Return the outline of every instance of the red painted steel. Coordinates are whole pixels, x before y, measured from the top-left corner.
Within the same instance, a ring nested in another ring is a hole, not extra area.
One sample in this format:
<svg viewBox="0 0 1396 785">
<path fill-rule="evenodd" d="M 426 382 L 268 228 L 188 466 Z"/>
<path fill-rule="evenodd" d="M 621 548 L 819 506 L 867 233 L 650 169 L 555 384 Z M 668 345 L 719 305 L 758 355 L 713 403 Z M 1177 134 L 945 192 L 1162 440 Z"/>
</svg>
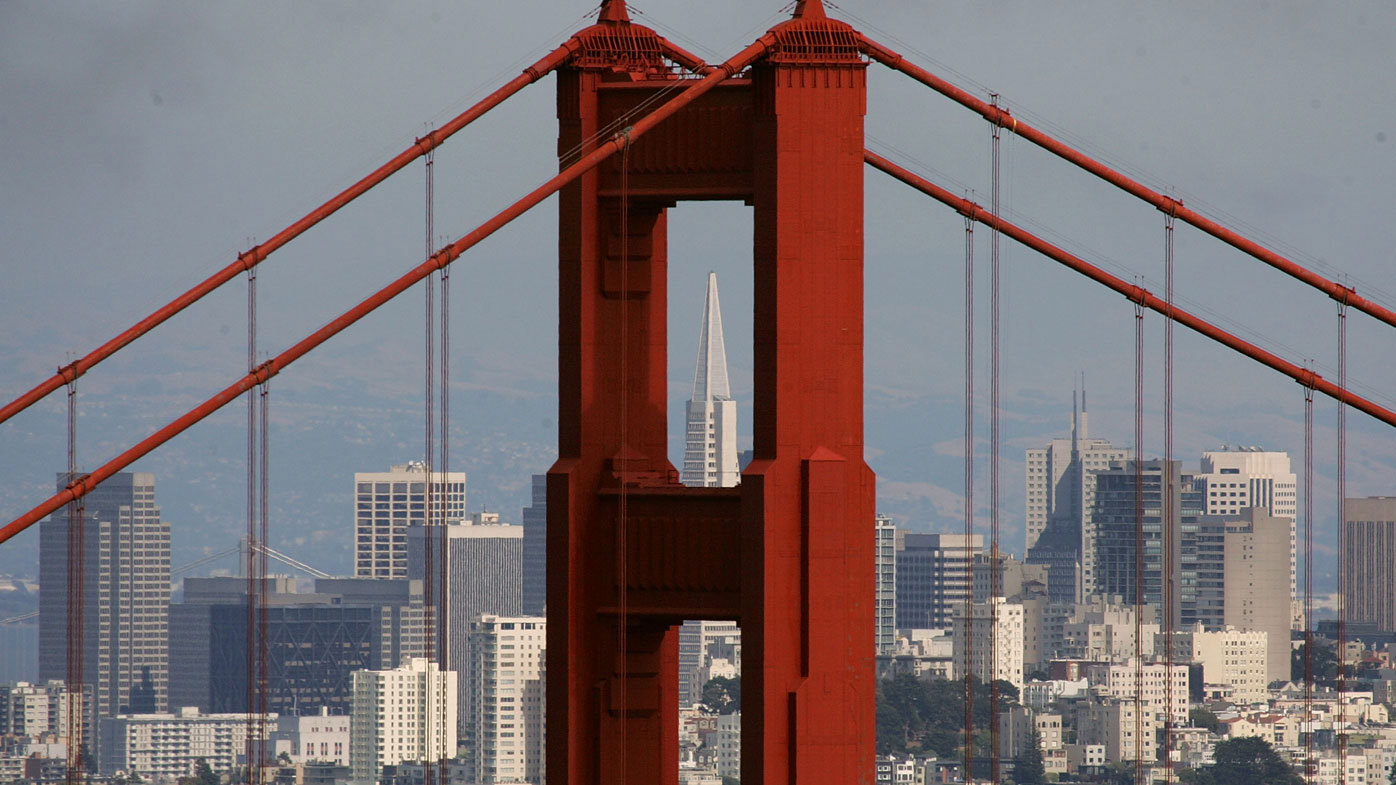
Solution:
<svg viewBox="0 0 1396 785">
<path fill-rule="evenodd" d="M 55 375 L 0 409 L 0 424 L 43 398 L 66 383 L 80 377 L 93 367 L 246 270 L 253 268 L 283 246 L 423 155 L 439 146 L 450 137 L 523 88 L 548 74 L 572 56 L 578 45 L 574 37 L 524 70 L 520 75 L 441 127 L 432 131 L 386 163 L 268 240 L 240 254 L 235 261 L 91 352 L 58 370 Z"/>
<path fill-rule="evenodd" d="M 1389 425 L 1396 426 L 1396 413 L 1341 387 L 1317 374 L 1250 343 L 1168 302 L 1143 288 L 1120 279 L 1005 220 L 1000 219 L 974 202 L 964 199 L 873 152 L 865 151 L 867 163 L 925 194 L 986 225 L 996 223 L 1000 231 L 1032 249 L 1122 294 L 1132 301 L 1167 316 L 1176 322 L 1290 377 L 1296 381 Z"/>
<path fill-rule="evenodd" d="M 951 83 L 908 61 L 898 52 L 862 36 L 861 43 L 862 51 L 873 59 L 905 74 L 980 115 L 990 122 L 1002 127 L 1152 205 L 1164 213 L 1172 215 L 1232 246 L 1324 293 L 1336 301 L 1360 310 L 1389 325 L 1396 326 L 1396 312 L 1357 294 L 1355 289 L 1328 279 L 1184 206 L 1182 202 L 1159 193 L 1102 163 L 1091 158 L 1015 117 L 1006 109 L 981 100 Z"/>
<path fill-rule="evenodd" d="M 804 15 L 771 29 L 768 54 L 741 80 L 716 92 L 633 149 L 626 173 L 612 163 L 580 179 L 560 193 L 559 459 L 548 474 L 549 660 L 568 664 L 548 674 L 548 776 L 575 785 L 677 781 L 675 625 L 688 618 L 735 618 L 743 628 L 743 781 L 859 784 L 873 778 L 873 476 L 862 458 L 863 248 L 862 142 L 866 68 L 851 27 L 828 20 L 813 2 Z M 680 199 L 741 199 L 754 206 L 755 457 L 738 488 L 683 488 L 667 458 L 666 211 Z M 570 150 L 630 108 L 661 93 L 673 77 L 649 57 L 648 33 L 634 25 L 606 37 L 603 43 L 629 42 L 633 48 L 577 58 L 558 75 L 559 150 Z"/>
<path fill-rule="evenodd" d="M 0 529 L 1 544 L 67 503 L 87 495 L 103 481 L 232 401 L 251 388 L 270 379 L 299 358 L 442 267 L 452 262 L 464 252 L 617 152 L 628 139 L 632 142 L 748 64 L 761 54 L 769 44 L 768 36 L 751 45 L 707 77 L 696 81 L 669 102 L 637 122 L 624 134 L 612 137 L 489 220 L 304 339 L 267 361 L 220 392 L 60 492 Z"/>
</svg>

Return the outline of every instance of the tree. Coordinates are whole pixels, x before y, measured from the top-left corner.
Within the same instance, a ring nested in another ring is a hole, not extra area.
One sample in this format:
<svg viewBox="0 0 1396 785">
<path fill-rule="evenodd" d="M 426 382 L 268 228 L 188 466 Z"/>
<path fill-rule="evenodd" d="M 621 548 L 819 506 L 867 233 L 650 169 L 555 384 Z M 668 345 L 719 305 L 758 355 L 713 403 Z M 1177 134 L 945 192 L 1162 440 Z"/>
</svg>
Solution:
<svg viewBox="0 0 1396 785">
<path fill-rule="evenodd" d="M 1205 728 L 1215 734 L 1220 733 L 1221 727 L 1220 721 L 1213 712 L 1204 708 L 1194 708 L 1189 711 L 1189 724 L 1193 727 L 1198 727 Z"/>
<path fill-rule="evenodd" d="M 220 785 L 221 779 L 217 774 L 213 772 L 205 758 L 198 758 L 195 763 L 194 772 L 194 780 L 196 785 Z"/>
<path fill-rule="evenodd" d="M 715 677 L 704 684 L 701 694 L 700 702 L 711 711 L 723 715 L 728 715 L 741 710 L 741 684 L 740 677 L 731 678 L 721 677 Z"/>
<path fill-rule="evenodd" d="M 1337 677 L 1337 658 L 1333 647 L 1316 640 L 1313 652 L 1312 674 L 1315 683 L 1333 682 Z M 1307 648 L 1307 643 L 1303 643 L 1293 650 L 1291 657 L 1291 680 L 1297 683 L 1302 683 L 1305 678 L 1305 659 Z"/>
<path fill-rule="evenodd" d="M 1265 740 L 1258 737 L 1245 737 L 1218 742 L 1215 752 L 1215 764 L 1197 769 L 1195 782 L 1199 785 L 1304 785 L 1304 779 L 1281 758 Z"/>
<path fill-rule="evenodd" d="M 1040 751 L 1040 736 L 1034 728 L 1022 752 L 1014 758 L 1013 780 L 1016 785 L 1043 785 L 1047 782 L 1044 762 Z"/>
<path fill-rule="evenodd" d="M 740 785 L 740 781 L 738 778 L 725 775 L 722 778 L 722 785 Z"/>
</svg>

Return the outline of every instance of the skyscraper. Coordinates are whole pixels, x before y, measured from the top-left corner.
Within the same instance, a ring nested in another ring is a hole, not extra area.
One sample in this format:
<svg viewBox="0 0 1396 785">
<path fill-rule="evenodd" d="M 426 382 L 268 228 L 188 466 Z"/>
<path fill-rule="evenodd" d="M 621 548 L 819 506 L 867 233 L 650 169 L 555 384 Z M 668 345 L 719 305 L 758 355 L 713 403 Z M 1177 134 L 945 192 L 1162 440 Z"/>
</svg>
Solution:
<svg viewBox="0 0 1396 785">
<path fill-rule="evenodd" d="M 1048 593 L 1054 602 L 1075 602 L 1096 591 L 1095 536 L 1090 515 L 1095 500 L 1096 473 L 1110 468 L 1112 463 L 1128 460 L 1132 452 L 1128 448 L 1116 447 L 1107 440 L 1089 438 L 1085 390 L 1080 393 L 1081 408 L 1078 414 L 1074 392 L 1071 428 L 1068 438 L 1051 439 L 1045 447 L 1026 450 L 1025 526 L 1027 563 L 1046 566 L 1048 570 Z"/>
<path fill-rule="evenodd" d="M 546 474 L 532 475 L 531 505 L 522 509 L 521 521 L 523 529 L 523 579 L 522 598 L 523 614 L 533 616 L 543 616 L 546 604 L 547 567 L 546 550 L 547 521 L 546 506 Z"/>
<path fill-rule="evenodd" d="M 446 667 L 460 675 L 457 706 L 469 706 L 469 645 L 470 625 L 482 615 L 520 616 L 522 605 L 523 527 L 498 522 L 498 515 L 479 513 L 469 522 L 445 526 L 448 543 L 445 555 L 447 575 L 447 622 Z M 409 574 L 414 579 L 424 578 L 424 536 L 439 536 L 435 526 L 413 526 L 408 530 Z"/>
<path fill-rule="evenodd" d="M 420 461 L 394 466 L 387 472 L 355 474 L 356 503 L 355 526 L 355 578 L 408 578 L 406 533 L 407 527 L 425 523 L 427 481 L 425 465 Z M 453 522 L 466 518 L 466 474 L 462 472 L 432 472 L 432 504 L 442 521 Z"/>
<path fill-rule="evenodd" d="M 1234 515 L 1250 507 L 1266 508 L 1272 516 L 1288 519 L 1288 575 L 1290 600 L 1296 599 L 1297 556 L 1296 551 L 1297 482 L 1287 453 L 1262 450 L 1256 447 L 1233 447 L 1203 453 L 1197 478 L 1203 495 L 1203 509 L 1206 515 Z"/>
<path fill-rule="evenodd" d="M 165 709 L 168 680 L 168 616 L 170 596 L 170 526 L 161 520 L 159 507 L 154 502 L 154 474 L 122 472 L 111 476 L 84 499 L 82 569 L 83 681 L 93 689 L 93 709 L 99 717 L 137 710 L 155 711 Z M 68 646 L 69 532 L 72 523 L 65 508 L 40 525 L 40 678 L 61 680 L 66 677 Z M 57 488 L 67 487 L 67 473 L 58 475 Z"/>
<path fill-rule="evenodd" d="M 1171 476 L 1178 478 L 1170 490 L 1165 487 L 1165 461 L 1155 459 L 1140 462 L 1128 461 L 1096 474 L 1096 494 L 1090 514 L 1095 534 L 1096 590 L 1101 594 L 1119 597 L 1125 604 L 1139 602 L 1161 609 L 1164 598 L 1165 548 L 1174 549 L 1176 566 L 1184 563 L 1178 553 L 1180 534 L 1197 526 L 1201 508 L 1200 493 L 1192 475 L 1181 473 L 1179 461 L 1171 461 Z M 1142 541 L 1142 588 L 1136 582 L 1136 556 L 1138 552 L 1136 521 L 1141 521 Z M 1173 518 L 1173 542 L 1165 541 L 1165 510 L 1171 510 Z M 1171 505 L 1165 502 L 1168 493 L 1172 495 Z"/>
<path fill-rule="evenodd" d="M 716 273 L 709 272 L 692 393 L 686 405 L 685 450 L 680 480 L 687 486 L 730 487 L 738 484 L 740 475 L 737 446 L 737 421 L 736 402 L 731 398 L 718 296 Z"/>
<path fill-rule="evenodd" d="M 898 531 L 896 539 L 896 592 L 895 611 L 897 628 L 949 629 L 956 608 L 962 606 L 971 594 L 973 555 L 984 548 L 982 535 L 924 534 Z"/>
<path fill-rule="evenodd" d="M 1366 497 L 1345 499 L 1340 542 L 1347 571 L 1344 601 L 1348 614 L 1353 621 L 1374 623 L 1383 631 L 1396 630 L 1396 497 Z"/>
</svg>

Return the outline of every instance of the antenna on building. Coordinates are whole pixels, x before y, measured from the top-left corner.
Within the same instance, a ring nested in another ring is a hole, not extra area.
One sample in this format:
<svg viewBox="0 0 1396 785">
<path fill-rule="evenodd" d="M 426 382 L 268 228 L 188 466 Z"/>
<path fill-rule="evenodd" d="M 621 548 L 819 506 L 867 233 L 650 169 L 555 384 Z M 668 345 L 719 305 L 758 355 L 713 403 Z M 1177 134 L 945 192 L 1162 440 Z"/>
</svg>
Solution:
<svg viewBox="0 0 1396 785">
<path fill-rule="evenodd" d="M 1084 370 L 1081 373 L 1081 404 L 1079 438 L 1083 440 L 1088 438 L 1088 425 L 1087 402 L 1085 376 Z"/>
</svg>

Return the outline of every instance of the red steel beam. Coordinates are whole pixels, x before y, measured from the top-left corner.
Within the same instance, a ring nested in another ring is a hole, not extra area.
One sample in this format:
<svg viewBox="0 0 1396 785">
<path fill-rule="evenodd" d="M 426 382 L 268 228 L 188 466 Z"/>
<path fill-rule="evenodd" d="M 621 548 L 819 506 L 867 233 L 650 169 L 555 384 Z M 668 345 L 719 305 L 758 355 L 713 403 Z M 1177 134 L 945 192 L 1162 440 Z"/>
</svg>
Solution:
<svg viewBox="0 0 1396 785">
<path fill-rule="evenodd" d="M 871 58 L 905 74 L 980 115 L 990 122 L 1002 127 L 1152 205 L 1164 213 L 1171 214 L 1239 250 L 1324 293 L 1336 301 L 1347 304 L 1391 326 L 1396 326 L 1396 312 L 1356 294 L 1356 290 L 1324 277 L 1184 206 L 1182 202 L 1157 192 L 1016 118 L 1005 108 L 988 103 L 922 68 L 906 61 L 902 55 L 865 37 L 861 37 L 861 50 Z"/>
<path fill-rule="evenodd" d="M 261 365 L 209 399 L 84 477 L 76 480 L 63 490 L 0 529 L 1 544 L 63 506 L 88 494 L 102 482 L 172 438 L 236 399 L 248 390 L 270 379 L 295 361 L 439 269 L 449 264 L 466 251 L 635 140 L 684 107 L 755 61 L 775 43 L 775 36 L 768 33 L 645 117 L 599 145 L 591 152 L 563 170 L 492 218 L 307 337 Z"/>
<path fill-rule="evenodd" d="M 569 59 L 579 46 L 577 39 L 573 37 L 529 67 L 512 80 L 441 127 L 420 138 L 398 155 L 268 240 L 240 254 L 235 261 L 91 352 L 68 365 L 59 368 L 56 374 L 0 409 L 1 424 L 67 383 L 81 376 L 96 365 L 243 272 L 259 264 L 274 252 L 426 153 L 441 145 L 450 137 L 528 85 L 540 79 Z"/>
<path fill-rule="evenodd" d="M 1160 313 L 1176 322 L 1290 377 L 1302 385 L 1321 392 L 1338 401 L 1361 411 L 1391 426 L 1396 426 L 1396 413 L 1326 380 L 1311 370 L 1303 368 L 1240 338 L 1156 296 L 1143 288 L 1120 279 L 1019 227 L 994 215 L 977 204 L 961 197 L 870 151 L 865 151 L 864 156 L 867 163 L 952 208 L 963 215 L 990 227 L 997 226 L 999 231 L 1032 249 L 1122 294 L 1130 300 Z"/>
</svg>

